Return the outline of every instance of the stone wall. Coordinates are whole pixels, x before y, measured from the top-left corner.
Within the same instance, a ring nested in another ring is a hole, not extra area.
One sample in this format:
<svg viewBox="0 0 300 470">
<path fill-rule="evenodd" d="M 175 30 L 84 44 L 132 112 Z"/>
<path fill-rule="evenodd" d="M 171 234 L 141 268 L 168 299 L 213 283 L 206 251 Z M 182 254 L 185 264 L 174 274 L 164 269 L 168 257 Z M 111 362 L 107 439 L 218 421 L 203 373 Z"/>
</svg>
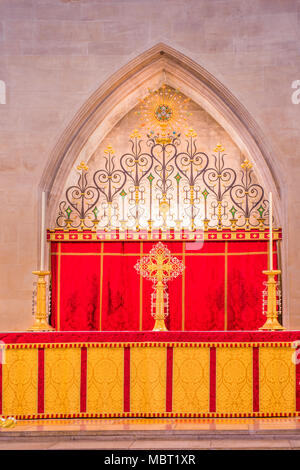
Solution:
<svg viewBox="0 0 300 470">
<path fill-rule="evenodd" d="M 299 152 L 300 144 L 299 122 L 300 106 L 291 102 L 292 82 L 300 78 L 300 0 L 135 0 L 128 1 L 74 0 L 0 0 L 0 79 L 6 83 L 6 104 L 0 104 L 0 196 L 1 212 L 0 243 L 0 330 L 22 330 L 31 324 L 31 297 L 33 277 L 31 271 L 37 267 L 39 254 L 39 213 L 40 183 L 52 151 L 61 135 L 79 109 L 99 86 L 121 67 L 138 55 L 158 43 L 163 42 L 194 60 L 217 78 L 248 110 L 275 151 L 276 158 L 272 162 L 272 170 L 281 180 L 281 195 L 286 213 L 285 235 L 288 239 L 285 290 L 288 294 L 286 310 L 290 328 L 300 328 L 300 313 L 298 306 L 300 299 L 300 251 L 297 244 L 300 227 L 300 204 L 299 200 L 300 166 Z"/>
</svg>

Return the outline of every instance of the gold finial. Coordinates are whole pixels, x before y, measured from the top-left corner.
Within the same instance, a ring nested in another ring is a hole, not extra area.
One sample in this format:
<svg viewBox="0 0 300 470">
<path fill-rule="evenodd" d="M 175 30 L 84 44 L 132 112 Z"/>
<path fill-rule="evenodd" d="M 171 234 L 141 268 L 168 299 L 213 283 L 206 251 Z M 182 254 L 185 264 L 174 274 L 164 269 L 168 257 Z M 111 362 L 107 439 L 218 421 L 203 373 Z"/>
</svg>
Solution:
<svg viewBox="0 0 300 470">
<path fill-rule="evenodd" d="M 197 133 L 195 132 L 193 128 L 190 128 L 186 134 L 185 133 L 186 137 L 193 137 L 193 138 L 197 137 Z"/>
<path fill-rule="evenodd" d="M 245 159 L 243 163 L 241 164 L 241 168 L 246 169 L 251 169 L 253 165 L 252 165 L 248 159 Z"/>
<path fill-rule="evenodd" d="M 224 152 L 225 150 L 221 144 L 217 144 L 216 149 L 215 147 L 214 152 Z"/>
<path fill-rule="evenodd" d="M 115 154 L 115 152 L 111 145 L 108 145 L 104 151 L 105 154 Z"/>
<path fill-rule="evenodd" d="M 130 135 L 131 140 L 132 139 L 135 138 L 140 139 L 141 137 L 141 136 L 138 130 L 136 129 L 134 129 Z"/>
<path fill-rule="evenodd" d="M 77 170 L 82 171 L 80 170 L 87 171 L 88 171 L 88 168 L 84 161 L 81 161 L 80 165 L 77 166 Z"/>
</svg>

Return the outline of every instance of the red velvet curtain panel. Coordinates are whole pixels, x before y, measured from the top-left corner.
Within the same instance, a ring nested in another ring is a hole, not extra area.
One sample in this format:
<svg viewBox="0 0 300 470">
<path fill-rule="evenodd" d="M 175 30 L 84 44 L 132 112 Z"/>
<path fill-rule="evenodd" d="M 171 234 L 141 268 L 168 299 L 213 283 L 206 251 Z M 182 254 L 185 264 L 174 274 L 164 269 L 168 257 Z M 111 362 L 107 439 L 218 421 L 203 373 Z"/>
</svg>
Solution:
<svg viewBox="0 0 300 470">
<path fill-rule="evenodd" d="M 139 258 L 150 251 L 155 242 L 121 242 L 51 242 L 52 304 L 51 324 L 61 331 L 73 330 L 86 331 L 92 330 L 109 331 L 139 331 L 152 330 L 154 323 L 151 313 L 151 303 L 152 283 L 138 274 L 134 267 Z M 267 277 L 261 272 L 268 268 L 268 241 L 235 241 L 177 242 L 163 242 L 175 256 L 182 260 L 186 267 L 182 275 L 168 283 L 170 313 L 166 323 L 169 331 L 255 330 L 264 324 L 265 318 L 262 313 L 262 291 Z M 274 270 L 277 265 L 276 242 L 274 242 Z"/>
</svg>

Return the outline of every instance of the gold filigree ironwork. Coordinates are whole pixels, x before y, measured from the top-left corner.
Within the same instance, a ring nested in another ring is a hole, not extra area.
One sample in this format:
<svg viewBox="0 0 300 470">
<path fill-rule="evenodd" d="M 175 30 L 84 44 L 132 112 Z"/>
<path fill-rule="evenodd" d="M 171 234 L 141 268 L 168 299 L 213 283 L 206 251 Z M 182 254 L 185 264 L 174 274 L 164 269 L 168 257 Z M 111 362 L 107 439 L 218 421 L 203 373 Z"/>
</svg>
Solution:
<svg viewBox="0 0 300 470">
<path fill-rule="evenodd" d="M 166 246 L 159 242 L 153 247 L 148 255 L 141 258 L 134 267 L 143 277 L 153 281 L 153 287 L 155 291 L 156 307 L 154 315 L 155 323 L 153 331 L 167 331 L 165 323 L 165 318 L 167 315 L 164 308 L 164 295 L 167 282 L 179 276 L 185 268 L 182 262 L 176 257 L 171 255 L 171 253 Z"/>
<path fill-rule="evenodd" d="M 139 231 L 145 229 L 151 230 L 160 229 L 164 231 L 171 229 L 208 230 L 213 228 L 231 230 L 256 228 L 262 231 L 268 226 L 268 204 L 263 187 L 257 183 L 252 164 L 247 158 L 240 164 L 240 170 L 229 165 L 224 147 L 219 143 L 211 155 L 200 150 L 197 144 L 197 134 L 194 129 L 188 128 L 182 143 L 178 134 L 169 135 L 168 139 L 163 138 L 157 139 L 157 135 L 149 133 L 147 142 L 142 139 L 140 131 L 136 129 L 130 134 L 130 149 L 120 156 L 109 145 L 104 152 L 100 167 L 89 177 L 87 165 L 83 162 L 77 168 L 79 175 L 77 184 L 68 187 L 65 193 L 65 199 L 60 202 L 56 223 L 58 228 L 83 230 L 87 229 L 111 231 L 118 229 L 122 231 L 131 230 Z"/>
</svg>

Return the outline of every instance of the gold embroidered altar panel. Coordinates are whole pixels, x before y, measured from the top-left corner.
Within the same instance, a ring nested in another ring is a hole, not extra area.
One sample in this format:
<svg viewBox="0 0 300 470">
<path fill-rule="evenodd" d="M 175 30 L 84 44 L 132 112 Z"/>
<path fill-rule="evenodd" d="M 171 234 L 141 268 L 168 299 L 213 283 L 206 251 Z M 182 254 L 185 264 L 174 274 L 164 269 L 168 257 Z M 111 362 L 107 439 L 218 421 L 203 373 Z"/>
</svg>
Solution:
<svg viewBox="0 0 300 470">
<path fill-rule="evenodd" d="M 109 413 L 113 410 L 120 413 L 123 411 L 124 381 L 124 348 L 96 348 L 90 347 L 87 352 L 87 412 L 96 413 Z"/>
<path fill-rule="evenodd" d="M 45 413 L 53 413 L 57 414 L 64 413 L 79 413 L 80 409 L 80 379 L 81 357 L 81 352 L 79 348 L 57 348 L 53 349 L 45 349 Z"/>
<path fill-rule="evenodd" d="M 296 387 L 295 366 L 292 360 L 295 349 L 290 347 L 285 347 L 277 348 L 274 347 L 270 348 L 260 348 L 259 360 L 260 380 L 259 378 L 260 400 L 260 411 L 267 412 L 271 409 L 275 412 L 291 412 L 295 410 L 296 402 L 296 396 L 295 389 Z"/>
<path fill-rule="evenodd" d="M 209 348 L 174 348 L 173 367 L 173 411 L 191 413 L 195 408 L 204 414 L 209 412 L 210 380 L 210 352 Z"/>
<path fill-rule="evenodd" d="M 130 408 L 131 412 L 158 413 L 165 411 L 166 403 L 166 347 L 142 347 L 132 348 L 130 352 Z"/>
<path fill-rule="evenodd" d="M 2 366 L 3 372 L 3 376 L 2 411 L 4 415 L 19 414 L 32 415 L 36 413 L 37 409 L 38 377 L 38 353 L 37 349 L 25 349 L 21 350 L 15 349 L 9 349 L 5 351 L 5 362 Z"/>
<path fill-rule="evenodd" d="M 218 348 L 216 354 L 216 411 L 220 413 L 248 413 L 252 411 L 253 380 L 252 373 L 252 350 L 248 348 L 239 347 L 241 348 Z"/>
</svg>

